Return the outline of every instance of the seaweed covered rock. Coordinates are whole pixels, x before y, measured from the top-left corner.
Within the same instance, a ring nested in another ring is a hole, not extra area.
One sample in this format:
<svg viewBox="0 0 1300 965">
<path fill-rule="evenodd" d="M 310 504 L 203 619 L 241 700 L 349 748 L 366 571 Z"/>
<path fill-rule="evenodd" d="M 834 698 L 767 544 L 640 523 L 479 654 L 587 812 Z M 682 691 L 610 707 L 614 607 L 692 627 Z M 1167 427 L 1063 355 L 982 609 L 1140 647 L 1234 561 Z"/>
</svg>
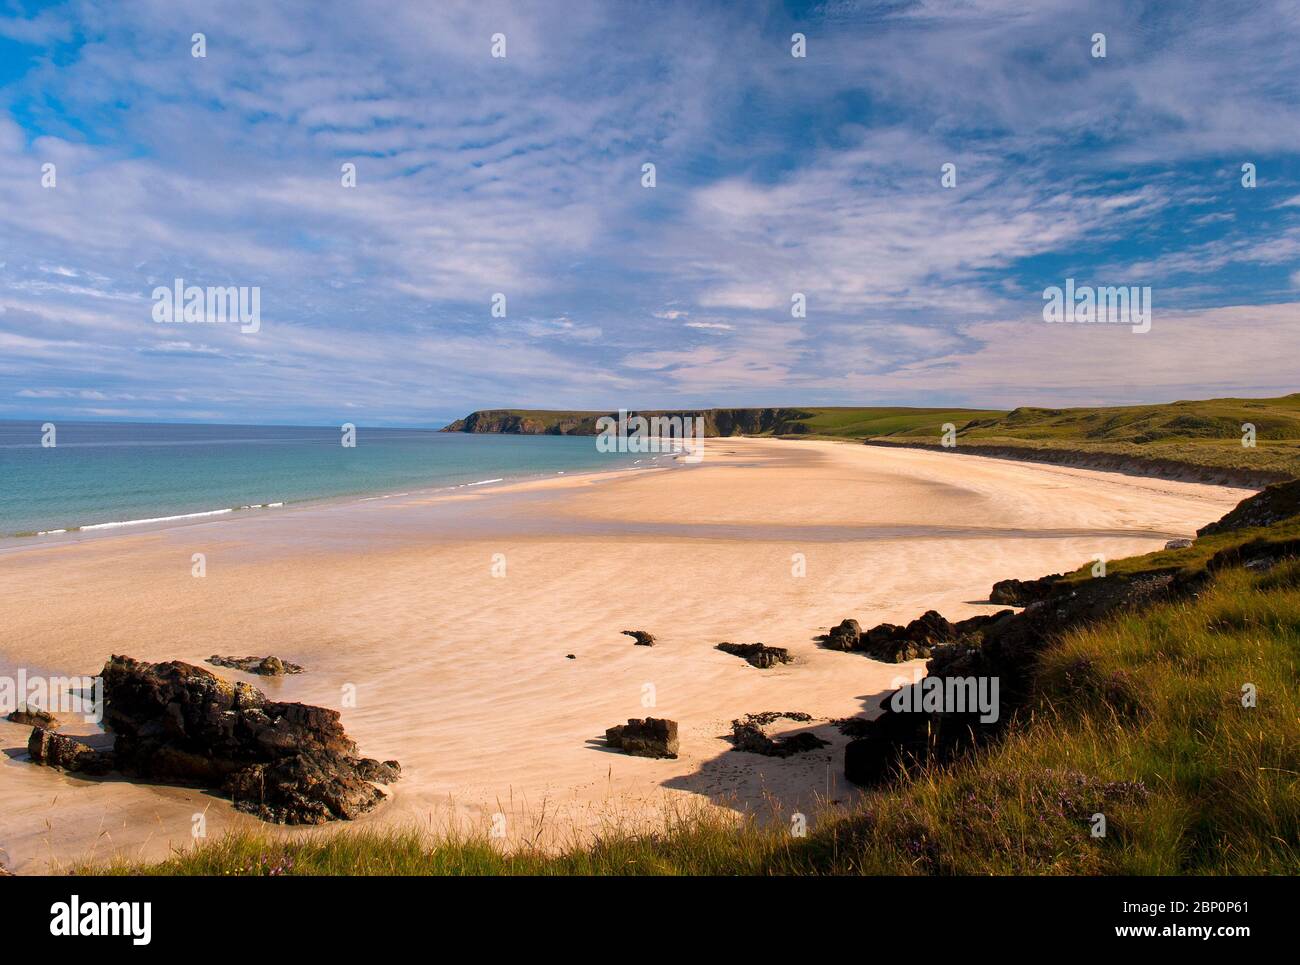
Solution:
<svg viewBox="0 0 1300 965">
<path fill-rule="evenodd" d="M 129 776 L 210 787 L 229 795 L 237 808 L 268 820 L 288 824 L 318 824 L 329 820 L 354 818 L 385 800 L 374 784 L 395 781 L 401 774 L 396 761 L 381 762 L 359 757 L 354 743 L 346 736 L 337 711 L 310 705 L 269 701 L 260 691 L 244 683 L 230 684 L 205 669 L 177 661 L 153 664 L 115 655 L 104 666 L 105 724 L 115 736 L 113 752 L 101 752 L 37 728 L 28 747 L 34 762 L 90 773 L 102 773 L 114 768 Z"/>
<path fill-rule="evenodd" d="M 636 646 L 654 646 L 656 641 L 654 635 L 642 630 L 622 630 L 621 633 L 632 637 Z"/>
<path fill-rule="evenodd" d="M 806 732 L 773 738 L 766 730 L 779 720 L 788 720 L 799 723 L 811 723 L 813 719 L 809 714 L 798 712 L 763 712 L 744 716 L 732 721 L 732 742 L 736 750 L 783 758 L 829 746 L 830 742 L 818 737 L 810 732 Z"/>
<path fill-rule="evenodd" d="M 787 648 L 769 647 L 761 643 L 746 644 L 728 643 L 724 642 L 716 645 L 716 649 L 742 658 L 755 667 L 761 669 L 767 669 L 775 665 L 789 663 L 791 659 Z"/>
</svg>

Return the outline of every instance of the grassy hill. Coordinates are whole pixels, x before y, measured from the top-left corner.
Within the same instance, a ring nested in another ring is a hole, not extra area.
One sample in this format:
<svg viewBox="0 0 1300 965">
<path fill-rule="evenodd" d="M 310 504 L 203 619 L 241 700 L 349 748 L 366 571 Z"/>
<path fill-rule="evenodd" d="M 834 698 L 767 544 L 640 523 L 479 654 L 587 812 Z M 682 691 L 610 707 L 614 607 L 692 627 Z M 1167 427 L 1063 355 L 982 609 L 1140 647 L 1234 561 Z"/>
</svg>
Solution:
<svg viewBox="0 0 1300 965">
<path fill-rule="evenodd" d="M 1213 471 L 1237 471 L 1261 484 L 1300 477 L 1300 397 L 1300 393 L 1272 399 L 1246 399 L 1228 398 L 1137 406 L 1053 409 L 1024 407 L 993 417 L 958 423 L 958 450 L 1062 461 L 1050 457 L 1072 455 L 1105 467 L 1104 457 L 1112 457 L 1116 469 L 1126 460 L 1135 469 L 1145 463 L 1152 469 L 1174 470 L 1183 465 Z M 898 432 L 873 436 L 875 442 L 911 444 L 937 444 L 937 435 L 925 424 Z M 1255 426 L 1255 447 L 1242 446 L 1243 425 Z"/>
</svg>

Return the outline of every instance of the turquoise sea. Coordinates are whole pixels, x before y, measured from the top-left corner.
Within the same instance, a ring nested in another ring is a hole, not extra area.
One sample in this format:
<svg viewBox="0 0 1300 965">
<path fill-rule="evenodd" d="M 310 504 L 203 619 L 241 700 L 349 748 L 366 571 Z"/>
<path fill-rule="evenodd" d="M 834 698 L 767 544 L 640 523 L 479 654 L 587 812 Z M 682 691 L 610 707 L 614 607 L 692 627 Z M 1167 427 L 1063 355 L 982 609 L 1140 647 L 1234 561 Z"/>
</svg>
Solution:
<svg viewBox="0 0 1300 965">
<path fill-rule="evenodd" d="M 593 437 L 478 435 L 419 429 L 357 428 L 355 449 L 342 446 L 339 427 L 288 427 L 80 422 L 56 422 L 55 447 L 42 447 L 42 422 L 0 420 L 0 537 L 118 525 L 202 513 L 216 513 L 352 495 L 385 494 L 625 467 L 644 457 L 597 451 Z"/>
</svg>

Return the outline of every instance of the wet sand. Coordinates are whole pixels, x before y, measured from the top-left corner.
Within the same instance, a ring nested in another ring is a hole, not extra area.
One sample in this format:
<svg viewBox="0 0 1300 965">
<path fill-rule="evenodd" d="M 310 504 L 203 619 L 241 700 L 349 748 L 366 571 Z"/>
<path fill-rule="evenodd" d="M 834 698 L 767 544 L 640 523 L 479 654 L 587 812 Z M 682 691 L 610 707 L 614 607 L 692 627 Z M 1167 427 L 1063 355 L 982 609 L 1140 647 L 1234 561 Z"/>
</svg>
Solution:
<svg viewBox="0 0 1300 965">
<path fill-rule="evenodd" d="M 274 654 L 307 667 L 302 675 L 272 680 L 209 667 L 228 679 L 246 679 L 272 696 L 338 708 L 364 755 L 401 761 L 405 775 L 375 813 L 322 832 L 414 823 L 485 833 L 502 813 L 507 841 L 562 842 L 614 822 L 637 825 L 659 820 L 666 807 L 703 802 L 781 815 L 814 809 L 819 798 L 849 802 L 854 792 L 839 775 L 844 741 L 828 719 L 869 712 L 897 678 L 923 669 L 923 661 L 895 666 L 820 648 L 813 638 L 841 620 L 905 622 L 931 607 L 954 619 L 997 609 L 984 602 L 991 584 L 1149 551 L 1222 515 L 1249 491 L 999 460 L 827 442 L 710 439 L 701 465 L 579 476 L 490 488 L 265 511 L 149 531 L 15 541 L 0 546 L 0 673 L 94 674 L 112 652 L 153 660 Z M 193 816 L 203 812 L 209 838 L 233 827 L 268 827 L 202 790 L 77 778 L 25 762 L 28 728 L 0 720 L 0 858 L 10 870 L 34 872 L 93 856 L 159 857 L 191 844 Z M 725 739 L 732 717 L 767 710 L 807 712 L 830 748 L 782 760 L 735 752 Z M 648 714 L 680 721 L 682 753 L 676 761 L 630 758 L 602 746 L 605 727 Z M 789 647 L 796 663 L 762 672 L 713 647 L 724 640 Z M 656 648 L 635 647 L 622 629 L 647 629 L 659 639 Z M 192 576 L 192 554 L 205 553 L 207 576 Z M 92 734 L 92 726 L 73 720 L 62 732 Z"/>
</svg>

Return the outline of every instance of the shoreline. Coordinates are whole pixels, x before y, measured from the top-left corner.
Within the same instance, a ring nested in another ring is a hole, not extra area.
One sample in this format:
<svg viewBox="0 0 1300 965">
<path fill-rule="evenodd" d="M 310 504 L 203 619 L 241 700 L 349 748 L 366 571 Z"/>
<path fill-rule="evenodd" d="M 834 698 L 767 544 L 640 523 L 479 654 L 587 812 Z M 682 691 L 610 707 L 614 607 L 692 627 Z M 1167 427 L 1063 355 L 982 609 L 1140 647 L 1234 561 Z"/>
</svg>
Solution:
<svg viewBox="0 0 1300 965">
<path fill-rule="evenodd" d="M 361 490 L 354 493 L 321 496 L 261 504 L 252 504 L 155 517 L 78 525 L 41 531 L 26 531 L 0 536 L 0 555 L 16 549 L 122 535 L 126 533 L 146 533 L 221 521 L 215 517 L 237 518 L 237 514 L 276 509 L 290 512 L 300 510 L 413 497 L 422 499 L 450 496 L 463 489 L 480 490 L 485 493 L 507 491 L 512 487 L 552 481 L 560 477 L 577 481 L 589 477 L 650 470 L 678 468 L 675 457 L 667 463 L 647 466 L 622 466 L 600 469 L 558 470 L 545 475 L 533 473 L 441 486 L 420 486 L 396 493 L 385 493 L 380 490 Z M 57 542 L 34 543 L 30 541 L 57 536 L 68 538 Z"/>
<path fill-rule="evenodd" d="M 230 515 L 206 522 L 36 545 L 6 555 L 0 606 L 12 616 L 12 632 L 0 648 L 0 674 L 30 665 L 92 673 L 110 653 L 198 664 L 212 653 L 270 653 L 308 668 L 292 678 L 262 678 L 212 667 L 223 679 L 247 681 L 273 698 L 336 708 L 363 755 L 401 761 L 404 775 L 378 810 L 324 833 L 442 821 L 477 832 L 505 813 L 510 841 L 584 839 L 610 820 L 654 825 L 666 806 L 706 805 L 765 814 L 769 805 L 813 813 L 818 801 L 854 799 L 839 772 L 845 742 L 831 720 L 872 714 L 881 696 L 925 663 L 886 664 L 819 646 L 814 638 L 842 619 L 906 622 L 931 607 L 954 619 L 998 610 L 986 598 L 996 579 L 1038 577 L 1103 553 L 1112 559 L 1160 547 L 1166 535 L 1189 534 L 1241 498 L 1226 488 L 991 460 L 952 462 L 933 452 L 883 450 L 850 443 L 733 438 L 710 439 L 707 458 L 688 472 L 611 471 L 439 494 L 299 507 L 293 513 Z M 0 842 L 17 872 L 108 854 L 150 857 L 189 843 L 191 815 L 205 812 L 209 836 L 248 827 L 294 836 L 316 831 L 268 827 L 199 789 L 80 778 L 29 765 L 21 752 L 28 730 L 0 720 Z M 779 760 L 735 751 L 723 736 L 736 716 L 772 710 L 809 712 L 814 722 L 795 726 L 832 742 L 821 751 Z M 602 746 L 605 727 L 644 715 L 668 717 L 682 724 L 682 754 L 675 762 L 626 757 Z M 725 640 L 789 648 L 795 663 L 762 671 L 714 647 Z M 660 638 L 653 649 L 633 646 L 620 630 L 642 628 Z M 194 550 L 208 554 L 205 579 L 190 575 Z M 342 686 L 357 687 L 356 706 L 339 705 Z M 491 570 L 496 555 L 509 564 L 498 579 Z"/>
<path fill-rule="evenodd" d="M 826 437 L 739 435 L 710 437 L 714 443 L 731 439 L 790 442 L 814 442 L 919 450 L 1093 470 L 1104 473 L 1170 481 L 1202 483 L 1217 486 L 1261 490 L 1271 484 L 1289 479 L 1285 474 L 1205 466 L 1164 459 L 1152 459 L 1115 454 L 970 443 L 950 448 L 930 443 Z M 682 468 L 679 455 L 664 453 L 651 457 L 671 456 L 667 464 L 640 467 L 622 466 L 606 469 L 559 470 L 546 475 L 525 474 L 443 486 L 420 486 L 398 494 L 369 490 L 269 503 L 226 507 L 158 517 L 75 525 L 41 531 L 26 531 L 0 536 L 0 552 L 33 545 L 24 541 L 56 536 L 78 537 L 112 535 L 122 530 L 148 532 L 212 521 L 214 517 L 272 509 L 289 510 L 411 497 L 426 498 L 439 494 L 449 495 L 459 490 L 488 486 L 483 492 L 498 492 L 516 486 L 551 480 L 560 475 L 575 481 L 587 477 L 656 469 Z M 444 427 L 437 432 L 460 431 Z"/>
</svg>

